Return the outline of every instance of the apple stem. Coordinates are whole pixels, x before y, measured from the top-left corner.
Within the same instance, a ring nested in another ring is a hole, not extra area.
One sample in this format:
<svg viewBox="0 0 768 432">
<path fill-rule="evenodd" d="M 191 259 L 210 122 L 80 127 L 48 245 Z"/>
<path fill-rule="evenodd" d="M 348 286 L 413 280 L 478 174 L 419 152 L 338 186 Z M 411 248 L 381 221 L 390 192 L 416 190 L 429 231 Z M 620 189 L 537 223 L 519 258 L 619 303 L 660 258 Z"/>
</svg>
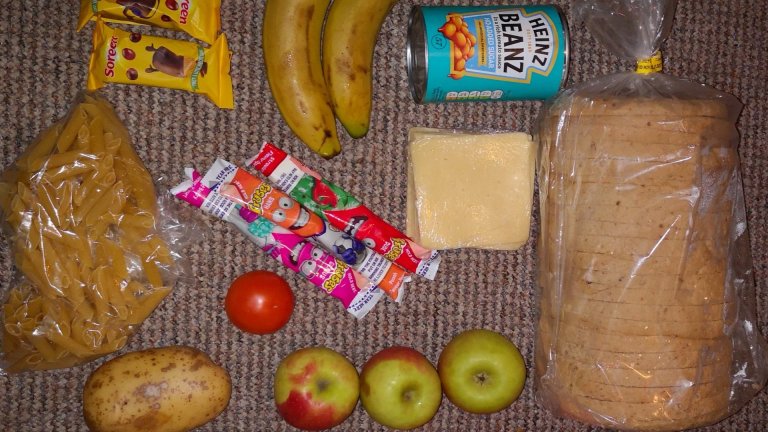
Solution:
<svg viewBox="0 0 768 432">
<path fill-rule="evenodd" d="M 405 401 L 410 401 L 414 398 L 415 394 L 415 392 L 413 389 L 409 389 L 403 392 L 403 397 Z"/>
<path fill-rule="evenodd" d="M 485 372 L 479 372 L 474 375 L 475 382 L 481 385 L 485 384 L 486 382 L 489 378 L 487 373 Z"/>
</svg>

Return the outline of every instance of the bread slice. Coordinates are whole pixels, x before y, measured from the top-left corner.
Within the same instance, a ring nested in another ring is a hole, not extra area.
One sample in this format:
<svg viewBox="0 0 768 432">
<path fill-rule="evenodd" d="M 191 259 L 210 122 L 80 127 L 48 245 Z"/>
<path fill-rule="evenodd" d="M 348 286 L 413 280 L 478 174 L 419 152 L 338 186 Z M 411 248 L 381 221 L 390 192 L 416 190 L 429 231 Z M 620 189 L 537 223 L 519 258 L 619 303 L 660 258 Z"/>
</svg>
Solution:
<svg viewBox="0 0 768 432">
<path fill-rule="evenodd" d="M 605 317 L 592 314 L 583 314 L 567 311 L 562 311 L 558 319 L 589 331 L 606 332 L 636 336 L 661 336 L 712 339 L 723 336 L 726 322 L 721 319 L 694 321 L 662 321 L 629 319 L 621 317 Z"/>
<path fill-rule="evenodd" d="M 671 99 L 626 97 L 604 98 L 574 97 L 555 105 L 548 111 L 556 113 L 566 113 L 573 116 L 609 116 L 613 117 L 622 116 L 636 117 L 663 116 L 673 120 L 690 116 L 719 118 L 729 120 L 734 120 L 727 106 L 721 99 Z"/>
</svg>

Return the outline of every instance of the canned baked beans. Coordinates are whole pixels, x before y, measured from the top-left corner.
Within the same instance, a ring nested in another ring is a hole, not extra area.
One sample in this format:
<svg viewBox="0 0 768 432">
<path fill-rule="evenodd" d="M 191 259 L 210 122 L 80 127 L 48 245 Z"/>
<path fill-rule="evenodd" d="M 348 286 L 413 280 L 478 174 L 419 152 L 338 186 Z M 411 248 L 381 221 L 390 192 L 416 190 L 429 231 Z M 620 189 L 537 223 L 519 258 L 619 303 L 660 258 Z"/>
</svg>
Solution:
<svg viewBox="0 0 768 432">
<path fill-rule="evenodd" d="M 569 48 L 568 27 L 561 9 L 555 5 L 483 6 L 478 7 L 450 6 L 430 7 L 416 6 L 412 9 L 409 23 L 407 45 L 407 68 L 411 93 L 416 103 L 428 103 L 460 101 L 531 100 L 545 100 L 555 95 L 563 85 L 567 76 Z"/>
</svg>

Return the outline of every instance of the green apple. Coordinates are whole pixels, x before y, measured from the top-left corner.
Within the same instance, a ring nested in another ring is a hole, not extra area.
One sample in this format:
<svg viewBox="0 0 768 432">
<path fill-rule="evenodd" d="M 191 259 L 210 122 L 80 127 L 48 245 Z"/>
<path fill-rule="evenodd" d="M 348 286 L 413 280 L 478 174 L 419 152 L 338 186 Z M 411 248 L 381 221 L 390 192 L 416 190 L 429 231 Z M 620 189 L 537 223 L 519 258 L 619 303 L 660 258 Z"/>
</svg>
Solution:
<svg viewBox="0 0 768 432">
<path fill-rule="evenodd" d="M 393 346 L 380 351 L 369 359 L 363 367 L 360 376 L 361 389 L 360 394 L 361 403 L 369 415 L 380 424 L 395 429 L 412 429 L 423 425 L 431 420 L 439 408 L 442 398 L 442 393 L 439 375 L 430 361 L 416 349 L 400 346 Z"/>
<path fill-rule="evenodd" d="M 445 347 L 441 353 L 438 362 L 438 371 L 445 394 L 454 405 L 468 412 L 484 414 L 496 412 L 506 408 L 514 402 L 522 392 L 526 377 L 526 369 L 524 360 L 517 347 L 506 337 L 496 332 L 484 329 L 466 330 L 454 337 Z"/>
<path fill-rule="evenodd" d="M 279 414 L 290 424 L 298 429 L 313 430 L 328 429 L 340 424 L 353 412 L 359 398 L 359 377 L 356 368 L 346 357 L 328 348 L 319 346 L 299 349 L 286 356 L 279 364 L 274 379 L 274 397 Z"/>
</svg>

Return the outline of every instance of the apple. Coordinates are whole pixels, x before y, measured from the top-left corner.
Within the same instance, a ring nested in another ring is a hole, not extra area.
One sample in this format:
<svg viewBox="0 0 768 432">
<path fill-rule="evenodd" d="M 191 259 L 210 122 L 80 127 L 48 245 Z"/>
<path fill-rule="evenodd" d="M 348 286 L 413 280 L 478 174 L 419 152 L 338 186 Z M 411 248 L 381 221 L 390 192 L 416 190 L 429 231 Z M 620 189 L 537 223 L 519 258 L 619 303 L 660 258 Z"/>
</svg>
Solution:
<svg viewBox="0 0 768 432">
<path fill-rule="evenodd" d="M 473 413 L 484 414 L 496 412 L 506 408 L 514 402 L 522 392 L 526 377 L 526 369 L 524 360 L 517 347 L 503 335 L 487 329 L 475 329 L 465 331 L 455 336 L 443 349 L 438 360 L 438 371 L 445 394 L 452 403 L 461 409 Z"/>
<path fill-rule="evenodd" d="M 398 346 L 393 346 L 380 351 L 371 357 L 363 366 L 360 376 L 360 397 L 363 407 L 374 420 L 385 426 L 396 429 L 412 429 L 423 425 L 431 420 L 439 408 L 442 398 L 440 378 L 432 363 L 422 354 L 413 348 Z"/>
<path fill-rule="evenodd" d="M 300 429 L 311 430 L 329 429 L 342 423 L 355 409 L 359 395 L 359 377 L 356 368 L 346 357 L 326 347 L 317 346 L 299 349 L 286 356 L 279 364 L 274 377 L 274 397 L 278 412 L 288 424 Z"/>
</svg>

